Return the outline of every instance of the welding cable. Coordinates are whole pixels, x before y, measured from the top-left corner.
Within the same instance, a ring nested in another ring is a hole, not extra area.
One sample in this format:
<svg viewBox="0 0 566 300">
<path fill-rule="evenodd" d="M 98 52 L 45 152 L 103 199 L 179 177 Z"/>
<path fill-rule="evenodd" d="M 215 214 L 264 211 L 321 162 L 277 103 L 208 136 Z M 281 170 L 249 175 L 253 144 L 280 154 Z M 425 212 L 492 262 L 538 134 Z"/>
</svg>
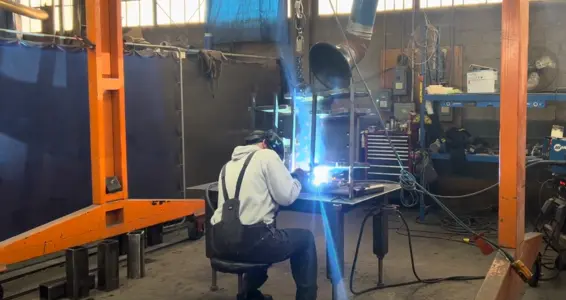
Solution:
<svg viewBox="0 0 566 300">
<path fill-rule="evenodd" d="M 447 228 L 441 227 L 444 231 L 428 230 L 420 230 L 412 229 L 411 237 L 416 238 L 433 239 L 442 240 L 464 244 L 471 246 L 475 246 L 475 243 L 468 238 L 467 232 L 463 234 L 458 231 L 451 231 Z M 389 228 L 395 231 L 396 234 L 404 236 L 407 236 L 406 231 L 404 228 L 404 224 L 396 228 Z M 486 236 L 494 237 L 495 236 L 494 232 L 489 234 L 486 234 Z M 486 228 L 483 224 L 481 228 Z M 419 223 L 416 219 L 418 225 L 423 223 Z M 492 232 L 491 228 L 489 231 Z"/>
<path fill-rule="evenodd" d="M 401 191 L 399 200 L 403 207 L 407 208 L 411 208 L 416 206 L 419 204 L 419 200 L 417 196 L 411 191 L 407 191 L 408 194 L 406 197 L 405 193 L 406 191 Z M 410 197 L 411 199 L 409 202 L 406 198 Z"/>
<path fill-rule="evenodd" d="M 459 195 L 443 195 L 431 194 L 438 198 L 449 199 L 459 199 L 472 197 L 486 192 L 499 186 L 499 182 L 496 183 L 491 185 L 485 188 L 471 193 Z M 559 161 L 554 161 L 538 159 L 534 159 L 532 160 L 528 161 L 525 167 L 527 169 L 533 166 L 535 166 L 541 164 L 557 164 L 558 162 Z M 562 164 L 565 162 L 561 162 Z"/>
<path fill-rule="evenodd" d="M 556 265 L 556 258 L 554 259 L 547 254 L 546 254 L 549 249 L 551 249 L 551 244 L 547 243 L 547 244 L 540 257 L 541 257 L 541 266 L 546 269 L 550 271 L 555 271 L 553 275 L 550 276 L 545 278 L 544 276 L 538 280 L 542 281 L 551 281 L 555 279 L 557 279 L 560 274 L 560 270 L 559 269 Z M 557 257 L 559 257 L 560 253 L 557 253 Z"/>
<path fill-rule="evenodd" d="M 494 248 L 500 251 L 506 258 L 511 264 L 515 261 L 514 257 L 508 252 L 504 250 L 501 246 L 482 235 L 478 234 L 476 231 L 471 228 L 466 224 L 459 218 L 441 201 L 418 183 L 414 180 L 414 184 L 417 190 L 425 195 L 427 195 L 436 202 L 437 205 L 446 213 L 462 228 L 471 234 L 475 237 L 480 238 L 490 245 Z"/>
<path fill-rule="evenodd" d="M 542 207 L 544 203 L 542 203 L 542 197 L 544 189 L 548 184 L 554 180 L 554 178 L 550 178 L 552 179 L 548 179 L 541 184 L 538 195 L 538 201 L 539 207 L 543 208 Z M 537 220 L 540 216 L 540 212 L 539 215 L 537 218 Z M 538 219 L 536 223 L 535 222 L 535 227 L 537 222 L 538 224 Z"/>
<path fill-rule="evenodd" d="M 400 178 L 402 187 L 407 189 L 414 190 L 428 196 L 446 213 L 462 228 L 474 236 L 480 238 L 490 245 L 494 248 L 501 252 L 507 260 L 512 263 L 515 261 L 514 257 L 502 248 L 501 246 L 482 235 L 480 235 L 466 224 L 459 218 L 441 201 L 433 194 L 431 193 L 416 181 L 415 177 L 410 173 L 406 171 L 402 171 Z M 540 164 L 565 165 L 566 161 L 538 160 L 528 165 L 530 167 Z"/>
<path fill-rule="evenodd" d="M 215 182 L 208 185 L 205 190 L 205 201 L 213 213 L 216 209 L 211 200 L 210 195 L 210 190 L 214 188 L 214 187 L 218 187 L 218 182 Z"/>
<path fill-rule="evenodd" d="M 356 268 L 361 242 L 363 235 L 365 224 L 369 218 L 379 213 L 378 209 L 374 209 L 366 214 L 362 222 L 359 233 L 354 256 L 349 279 L 349 288 L 352 294 L 357 296 L 371 292 L 384 289 L 419 284 L 432 284 L 447 281 L 461 281 L 480 280 L 485 278 L 485 276 L 454 276 L 441 278 L 421 279 L 416 270 L 413 250 L 412 245 L 412 240 L 411 231 L 404 217 L 401 212 L 397 210 L 396 213 L 398 215 L 406 229 L 407 233 L 411 266 L 413 274 L 416 280 L 406 282 L 384 285 L 380 285 L 358 291 L 355 290 L 353 285 L 354 281 L 355 268 Z"/>
</svg>

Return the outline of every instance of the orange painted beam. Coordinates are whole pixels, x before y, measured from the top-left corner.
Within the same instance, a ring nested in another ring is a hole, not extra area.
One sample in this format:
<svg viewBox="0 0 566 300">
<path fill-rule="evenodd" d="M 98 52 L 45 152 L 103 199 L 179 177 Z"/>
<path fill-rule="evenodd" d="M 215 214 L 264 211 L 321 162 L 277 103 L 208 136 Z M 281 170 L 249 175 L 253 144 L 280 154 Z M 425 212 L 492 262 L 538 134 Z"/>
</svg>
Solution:
<svg viewBox="0 0 566 300">
<path fill-rule="evenodd" d="M 526 151 L 527 87 L 529 19 L 529 0 L 503 0 L 502 7 L 502 30 L 500 84 L 500 144 L 499 167 L 499 244 L 507 248 L 516 249 L 524 239 L 525 197 L 525 163 Z"/>
<path fill-rule="evenodd" d="M 93 199 L 94 205 L 128 198 L 127 162 L 126 155 L 125 104 L 123 59 L 123 45 L 121 19 L 121 1 L 109 0 L 86 0 L 87 38 L 96 45 L 93 49 L 89 49 L 87 55 L 89 86 L 90 131 Z M 108 192 L 107 187 L 108 181 L 115 177 L 120 182 L 121 190 Z"/>
<path fill-rule="evenodd" d="M 114 0 L 86 0 L 87 38 L 96 46 L 88 51 L 89 105 L 93 205 L 4 241 L 0 242 L 0 272 L 6 270 L 6 265 L 12 264 L 63 250 L 70 247 L 86 244 L 187 216 L 204 214 L 204 201 L 195 199 L 185 200 L 168 200 L 128 199 L 128 186 L 126 148 L 125 107 L 122 28 L 121 23 L 121 2 Z"/>
<path fill-rule="evenodd" d="M 0 271 L 7 265 L 60 251 L 74 246 L 86 244 L 132 231 L 191 215 L 200 215 L 204 210 L 204 201 L 198 199 L 184 200 L 131 200 L 119 201 L 98 205 L 93 205 L 4 241 L 0 242 Z"/>
</svg>

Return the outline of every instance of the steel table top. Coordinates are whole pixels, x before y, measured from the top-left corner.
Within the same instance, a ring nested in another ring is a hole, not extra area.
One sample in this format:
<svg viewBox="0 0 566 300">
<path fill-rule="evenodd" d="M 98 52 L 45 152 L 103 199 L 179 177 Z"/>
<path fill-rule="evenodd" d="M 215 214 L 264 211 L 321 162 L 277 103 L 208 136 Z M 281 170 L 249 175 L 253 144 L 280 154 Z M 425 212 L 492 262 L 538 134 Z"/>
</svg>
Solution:
<svg viewBox="0 0 566 300">
<path fill-rule="evenodd" d="M 384 185 L 384 190 L 379 192 L 369 194 L 348 199 L 347 197 L 339 196 L 326 193 L 301 192 L 297 200 L 317 202 L 328 203 L 332 203 L 344 205 L 349 206 L 354 206 L 373 199 L 384 196 L 401 189 L 400 185 L 396 183 L 379 183 Z M 186 188 L 189 190 L 200 190 L 205 191 L 211 183 L 212 184 L 217 182 L 212 182 Z M 219 190 L 215 184 L 209 191 L 217 192 Z"/>
</svg>

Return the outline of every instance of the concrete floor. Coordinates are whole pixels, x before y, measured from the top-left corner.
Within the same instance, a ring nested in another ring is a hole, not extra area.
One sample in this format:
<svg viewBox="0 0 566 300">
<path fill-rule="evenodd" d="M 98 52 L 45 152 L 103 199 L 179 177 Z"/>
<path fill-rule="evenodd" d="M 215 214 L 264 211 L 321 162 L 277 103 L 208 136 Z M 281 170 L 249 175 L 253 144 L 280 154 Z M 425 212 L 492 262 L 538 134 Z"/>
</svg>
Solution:
<svg viewBox="0 0 566 300">
<path fill-rule="evenodd" d="M 237 287 L 237 279 L 235 275 L 219 274 L 219 292 L 209 292 L 210 276 L 209 262 L 204 256 L 204 240 L 180 244 L 148 255 L 149 260 L 146 266 L 147 276 L 138 280 L 125 280 L 125 269 L 121 269 L 121 289 L 110 293 L 91 292 L 92 299 L 139 300 L 150 299 L 187 300 L 208 299 L 212 300 L 235 299 Z M 493 256 L 484 256 L 474 247 L 460 243 L 414 237 L 413 241 L 417 271 L 421 278 L 441 277 L 459 275 L 485 275 Z M 356 297 L 356 299 L 376 299 L 453 300 L 474 299 L 482 281 L 448 282 L 431 285 L 423 285 L 386 289 Z M 325 275 L 326 264 L 324 236 L 320 217 L 292 212 L 284 212 L 279 215 L 278 226 L 309 228 L 316 234 L 319 257 L 319 299 L 331 299 L 331 287 Z M 385 261 L 385 283 L 395 283 L 413 280 L 406 237 L 390 230 L 390 252 Z M 355 289 L 362 289 L 374 286 L 377 280 L 377 260 L 372 253 L 371 228 L 370 221 L 363 239 L 355 279 Z M 273 266 L 269 273 L 270 278 L 264 287 L 263 292 L 273 295 L 275 299 L 294 299 L 295 288 L 288 261 Z M 346 277 L 349 274 L 358 234 L 364 211 L 360 209 L 350 212 L 346 218 Z M 560 278 L 554 281 L 541 283 L 539 289 L 528 288 L 523 299 L 530 300 L 538 300 L 563 299 L 566 292 L 565 278 Z M 414 215 L 408 213 L 406 217 L 412 229 L 440 230 L 435 226 L 426 226 L 413 223 Z M 390 220 L 391 227 L 399 227 L 398 220 Z M 19 299 L 37 299 L 36 294 Z M 41 276 L 54 276 L 52 271 Z M 64 272 L 61 267 L 57 274 Z M 11 286 L 5 286 L 9 292 Z"/>
</svg>

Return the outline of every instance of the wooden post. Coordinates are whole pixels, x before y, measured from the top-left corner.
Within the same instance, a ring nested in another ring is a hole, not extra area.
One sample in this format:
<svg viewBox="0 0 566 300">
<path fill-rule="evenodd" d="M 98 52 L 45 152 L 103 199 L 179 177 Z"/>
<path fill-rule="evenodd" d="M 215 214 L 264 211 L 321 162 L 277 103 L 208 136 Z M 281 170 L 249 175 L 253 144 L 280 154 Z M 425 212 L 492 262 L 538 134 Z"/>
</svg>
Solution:
<svg viewBox="0 0 566 300">
<path fill-rule="evenodd" d="M 527 73 L 529 22 L 529 0 L 503 0 L 502 7 L 502 30 L 500 84 L 501 89 L 500 102 L 500 135 L 499 178 L 500 182 L 499 193 L 499 244 L 504 247 L 509 248 L 509 252 L 514 258 L 523 261 L 528 268 L 533 264 L 539 251 L 543 236 L 539 233 L 529 233 L 525 236 L 525 183 L 527 100 Z M 475 300 L 511 300 L 520 299 L 523 290 L 526 285 L 510 266 L 510 262 L 502 255 L 498 253 L 494 260 L 480 289 Z"/>
<path fill-rule="evenodd" d="M 500 134 L 499 179 L 500 183 L 499 192 L 499 242 L 502 246 L 515 249 L 524 239 L 524 227 L 525 205 L 524 200 L 525 190 L 526 135 L 527 83 L 529 20 L 529 0 L 503 0 L 502 7 L 502 29 L 500 87 L 501 91 L 500 102 Z"/>
</svg>

